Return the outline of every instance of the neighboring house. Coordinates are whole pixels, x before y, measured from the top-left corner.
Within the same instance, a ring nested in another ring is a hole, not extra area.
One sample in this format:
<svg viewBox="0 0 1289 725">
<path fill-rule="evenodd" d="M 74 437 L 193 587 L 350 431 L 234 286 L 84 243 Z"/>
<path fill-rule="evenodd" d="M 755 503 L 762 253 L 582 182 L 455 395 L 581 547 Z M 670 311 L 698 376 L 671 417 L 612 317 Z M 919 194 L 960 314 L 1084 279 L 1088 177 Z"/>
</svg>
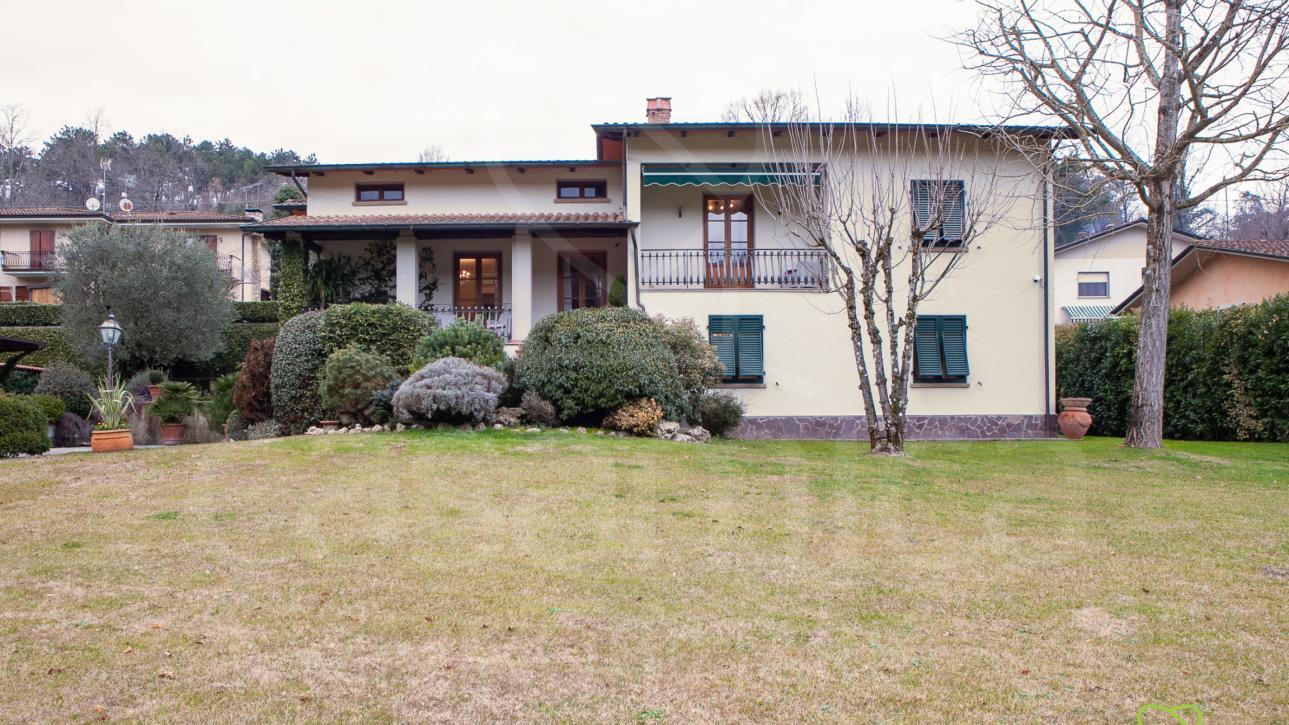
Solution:
<svg viewBox="0 0 1289 725">
<path fill-rule="evenodd" d="M 1056 249 L 1052 280 L 1055 303 L 1059 311 L 1058 324 L 1086 322 L 1107 317 L 1141 284 L 1146 252 L 1146 221 L 1141 219 L 1073 241 Z M 1171 257 L 1175 257 L 1200 238 L 1175 230 Z"/>
<path fill-rule="evenodd" d="M 372 240 L 393 241 L 396 261 L 395 296 L 401 302 L 432 310 L 445 323 L 456 317 L 481 320 L 517 351 L 536 320 L 558 310 L 604 305 L 614 278 L 624 278 L 628 304 L 651 315 L 692 318 L 705 331 L 727 368 L 723 387 L 734 389 L 748 404 L 741 436 L 857 439 L 865 436 L 853 350 L 839 296 L 827 289 L 829 262 L 820 251 L 800 248 L 785 233 L 780 219 L 755 201 L 754 186 L 777 183 L 759 123 L 670 124 L 670 99 L 650 99 L 647 123 L 595 124 L 596 157 L 578 160 L 336 164 L 273 167 L 308 192 L 307 204 L 282 207 L 292 215 L 243 227 L 274 240 L 302 244 L 313 258 L 341 253 L 358 259 Z M 923 438 L 1046 437 L 1053 412 L 1051 292 L 1042 284 L 1053 264 L 1042 181 L 1020 157 L 989 151 L 1021 189 L 1021 199 L 1006 211 L 1007 218 L 969 248 L 947 252 L 969 256 L 921 309 L 917 339 L 918 374 L 909 401 L 911 435 Z M 1038 143 L 1046 143 L 1056 129 L 1030 129 Z M 977 127 L 940 127 L 937 131 L 983 132 Z M 430 280 L 438 280 L 431 298 L 423 294 Z"/>
<path fill-rule="evenodd" d="M 1289 293 L 1289 240 L 1202 240 L 1184 250 L 1173 259 L 1170 301 L 1171 308 L 1212 309 L 1259 302 L 1271 297 Z M 1139 308 L 1143 289 L 1139 287 L 1126 300 L 1114 309 L 1115 314 Z"/>
<path fill-rule="evenodd" d="M 269 254 L 263 236 L 241 230 L 242 225 L 259 220 L 258 212 L 252 209 L 242 214 L 192 211 L 112 213 L 108 214 L 67 207 L 0 208 L 0 302 L 22 301 L 55 302 L 52 281 L 57 261 L 56 246 L 78 225 L 94 222 L 107 222 L 119 224 L 159 224 L 187 234 L 213 251 L 230 277 L 230 298 L 236 300 L 258 300 L 266 297 L 269 289 Z"/>
</svg>

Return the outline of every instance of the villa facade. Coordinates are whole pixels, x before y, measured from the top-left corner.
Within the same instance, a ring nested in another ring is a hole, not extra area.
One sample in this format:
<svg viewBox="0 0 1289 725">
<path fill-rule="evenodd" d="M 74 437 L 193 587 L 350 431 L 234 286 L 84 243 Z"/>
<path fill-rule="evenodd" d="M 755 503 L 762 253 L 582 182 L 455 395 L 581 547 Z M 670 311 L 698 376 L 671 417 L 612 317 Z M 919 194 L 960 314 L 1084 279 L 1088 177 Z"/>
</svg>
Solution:
<svg viewBox="0 0 1289 725">
<path fill-rule="evenodd" d="M 237 302 L 265 299 L 269 292 L 269 256 L 266 242 L 261 235 L 243 231 L 242 225 L 259 220 L 258 212 L 235 214 L 196 211 L 112 213 L 107 214 L 69 207 L 37 207 L 33 208 L 0 208 L 0 302 L 57 302 L 52 282 L 57 269 L 57 247 L 77 225 L 100 222 L 131 225 L 155 224 L 176 230 L 207 246 L 214 254 L 229 277 L 229 297 Z"/>
<path fill-rule="evenodd" d="M 394 298 L 432 311 L 445 323 L 455 318 L 476 319 L 497 332 L 516 355 L 535 321 L 556 311 L 609 304 L 611 298 L 651 315 L 692 319 L 704 330 L 727 366 L 724 384 L 748 404 L 741 435 L 750 437 L 857 438 L 865 434 L 853 350 L 840 297 L 830 287 L 829 260 L 821 250 L 803 247 L 787 234 L 781 217 L 758 200 L 756 186 L 777 183 L 768 128 L 753 123 L 670 123 L 670 99 L 650 99 L 646 122 L 593 125 L 596 155 L 580 160 L 335 164 L 272 167 L 308 195 L 280 218 L 244 225 L 243 230 L 306 249 L 311 260 L 341 254 L 357 258 L 374 241 L 392 242 L 395 252 Z M 909 401 L 911 435 L 924 438 L 1040 437 L 1049 435 L 1054 406 L 1052 330 L 1055 320 L 1048 277 L 1053 266 L 1050 189 L 1022 158 L 987 140 L 987 129 L 938 125 L 931 132 L 959 134 L 982 148 L 1019 190 L 987 234 L 945 252 L 964 255 L 956 270 L 922 306 L 918 326 L 918 370 Z M 1032 129 L 1034 144 L 1045 145 L 1058 129 Z M 891 127 L 893 144 L 910 127 Z"/>
</svg>

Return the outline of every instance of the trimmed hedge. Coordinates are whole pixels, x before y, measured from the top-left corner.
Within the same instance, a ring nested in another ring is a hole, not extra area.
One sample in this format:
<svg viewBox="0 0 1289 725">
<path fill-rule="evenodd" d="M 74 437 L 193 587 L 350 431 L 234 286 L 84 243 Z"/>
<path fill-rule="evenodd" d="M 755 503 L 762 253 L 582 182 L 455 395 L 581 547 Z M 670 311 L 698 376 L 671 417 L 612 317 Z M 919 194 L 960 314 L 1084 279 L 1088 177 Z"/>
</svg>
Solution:
<svg viewBox="0 0 1289 725">
<path fill-rule="evenodd" d="M 516 383 L 526 390 L 535 391 L 555 405 L 562 421 L 605 414 L 627 403 L 643 398 L 653 398 L 662 408 L 669 419 L 677 420 L 686 412 L 687 402 L 674 355 L 668 347 L 659 325 L 641 313 L 625 308 L 588 308 L 548 315 L 533 326 L 516 367 Z"/>
<path fill-rule="evenodd" d="M 280 304 L 275 301 L 241 301 L 234 302 L 235 316 L 235 322 L 279 322 Z"/>
<path fill-rule="evenodd" d="M 37 455 L 49 450 L 46 415 L 32 398 L 6 395 L 0 397 L 0 457 L 11 457 L 19 455 Z"/>
<path fill-rule="evenodd" d="M 1289 404 L 1289 315 L 1289 294 L 1259 304 L 1207 311 L 1175 310 L 1170 314 L 1164 410 L 1164 436 L 1179 439 L 1289 441 L 1289 417 L 1283 414 Z M 1125 317 L 1058 329 L 1056 340 L 1056 377 L 1058 397 L 1092 397 L 1089 413 L 1093 416 L 1092 434 L 1123 436 L 1129 416 L 1136 340 L 1136 317 Z"/>
<path fill-rule="evenodd" d="M 62 307 L 58 304 L 52 304 L 25 302 L 15 302 L 11 303 L 0 303 L 0 326 L 56 326 L 61 325 L 62 317 Z"/>
<path fill-rule="evenodd" d="M 320 333 L 323 345 L 328 354 L 350 346 L 381 355 L 397 368 L 406 368 L 412 362 L 418 341 L 435 329 L 435 318 L 430 314 L 402 304 L 380 304 L 354 303 L 328 307 L 322 314 Z"/>
<path fill-rule="evenodd" d="M 21 364 L 36 366 L 47 366 L 55 362 L 64 361 L 89 371 L 102 371 L 106 360 L 98 361 L 94 364 L 90 364 L 74 351 L 66 338 L 62 327 L 0 327 L 0 336 L 17 338 L 44 343 L 46 348 L 21 358 Z"/>
<path fill-rule="evenodd" d="M 285 321 L 277 338 L 270 375 L 271 396 L 275 419 L 285 435 L 302 433 L 323 418 L 324 410 L 319 390 L 320 374 L 328 356 L 320 334 L 323 321 L 323 312 L 307 312 Z"/>
<path fill-rule="evenodd" d="M 224 332 L 225 349 L 208 360 L 200 362 L 178 361 L 171 367 L 171 378 L 192 381 L 203 383 L 228 373 L 237 372 L 241 363 L 245 358 L 252 342 L 256 340 L 276 338 L 281 326 L 275 322 L 263 323 L 233 323 Z"/>
<path fill-rule="evenodd" d="M 277 296 L 280 302 L 279 309 L 279 320 L 285 321 L 303 312 L 309 305 L 307 285 L 308 269 L 308 255 L 301 243 L 296 241 L 284 241 L 280 243 L 279 266 L 275 277 L 277 288 Z"/>
</svg>

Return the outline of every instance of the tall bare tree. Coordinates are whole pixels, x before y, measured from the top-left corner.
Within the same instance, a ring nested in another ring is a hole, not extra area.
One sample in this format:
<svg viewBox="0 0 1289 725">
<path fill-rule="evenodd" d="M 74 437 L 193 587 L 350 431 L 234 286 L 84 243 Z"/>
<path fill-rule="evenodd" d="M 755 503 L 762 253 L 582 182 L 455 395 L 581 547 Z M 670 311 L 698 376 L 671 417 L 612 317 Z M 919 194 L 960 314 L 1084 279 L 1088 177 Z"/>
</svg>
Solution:
<svg viewBox="0 0 1289 725">
<path fill-rule="evenodd" d="M 29 145 L 33 140 L 29 133 L 28 124 L 29 114 L 21 104 L 8 104 L 0 108 L 0 204 L 9 203 L 19 199 L 24 189 L 25 173 L 32 162 L 32 152 Z"/>
<path fill-rule="evenodd" d="M 1124 445 L 1153 448 L 1161 445 L 1172 235 L 1178 217 L 1234 183 L 1284 178 L 1289 172 L 1284 136 L 1289 127 L 1289 79 L 1286 72 L 1289 44 L 1288 0 L 1077 0 L 977 0 L 983 12 L 979 26 L 956 39 L 978 59 L 972 64 L 988 77 L 1002 78 L 1010 105 L 1004 119 L 1055 119 L 1073 130 L 1066 158 L 1098 172 L 1105 181 L 1131 184 L 1148 214 L 1148 234 L 1130 421 Z M 1187 162 L 1194 176 L 1185 184 Z M 1035 165 L 1049 163 L 1040 155 Z"/>
<path fill-rule="evenodd" d="M 746 97 L 730 102 L 722 112 L 721 121 L 733 123 L 781 123 L 807 121 L 811 115 L 810 108 L 804 101 L 800 91 L 765 89 L 750 97 Z"/>
<path fill-rule="evenodd" d="M 914 342 L 919 308 L 970 255 L 962 253 L 1011 210 L 1005 179 L 998 171 L 998 143 L 944 127 L 900 126 L 866 122 L 854 103 L 840 123 L 793 123 L 766 127 L 765 142 L 783 184 L 754 187 L 759 202 L 782 219 L 788 234 L 799 246 L 822 250 L 831 262 L 832 286 L 841 299 L 846 315 L 872 454 L 902 454 L 906 440 L 908 392 L 914 371 Z M 816 183 L 812 169 L 819 169 L 823 180 Z"/>
<path fill-rule="evenodd" d="M 417 161 L 422 163 L 443 162 L 449 160 L 447 154 L 438 144 L 427 146 L 418 153 Z"/>
</svg>

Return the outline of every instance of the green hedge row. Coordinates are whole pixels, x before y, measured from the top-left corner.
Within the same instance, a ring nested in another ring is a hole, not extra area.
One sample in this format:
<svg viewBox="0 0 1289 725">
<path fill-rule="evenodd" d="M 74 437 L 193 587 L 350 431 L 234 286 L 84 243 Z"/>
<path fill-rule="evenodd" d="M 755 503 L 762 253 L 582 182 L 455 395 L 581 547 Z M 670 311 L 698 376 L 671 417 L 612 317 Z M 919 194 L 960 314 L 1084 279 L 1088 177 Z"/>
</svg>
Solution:
<svg viewBox="0 0 1289 725">
<path fill-rule="evenodd" d="M 1289 361 L 1289 294 L 1259 304 L 1207 311 L 1174 310 L 1170 316 L 1165 395 L 1164 436 L 1179 439 L 1289 441 Z M 1059 329 L 1056 342 L 1057 391 L 1060 397 L 1092 397 L 1093 434 L 1123 436 L 1129 416 L 1136 341 L 1135 317 L 1126 317 Z"/>
<path fill-rule="evenodd" d="M 62 320 L 61 305 L 26 302 L 14 302 L 10 303 L 0 303 L 0 326 L 55 326 L 60 325 Z"/>
<path fill-rule="evenodd" d="M 235 322 L 225 331 L 225 349 L 209 360 L 201 362 L 180 361 L 174 365 L 171 371 L 171 377 L 201 383 L 205 383 L 224 374 L 237 371 L 241 362 L 245 357 L 253 340 L 275 338 L 281 326 L 276 322 Z"/>
<path fill-rule="evenodd" d="M 22 326 L 24 327 L 0 327 L 0 337 L 9 337 L 44 343 L 45 348 L 22 358 L 20 364 L 39 366 L 44 366 L 60 360 L 67 361 L 90 372 L 100 371 L 106 361 L 86 361 L 73 351 L 64 334 L 62 327 Z"/>
<path fill-rule="evenodd" d="M 62 324 L 62 305 L 24 302 L 0 303 L 0 326 L 57 326 Z M 275 301 L 234 302 L 236 322 L 259 323 L 279 321 L 279 303 Z"/>
</svg>

